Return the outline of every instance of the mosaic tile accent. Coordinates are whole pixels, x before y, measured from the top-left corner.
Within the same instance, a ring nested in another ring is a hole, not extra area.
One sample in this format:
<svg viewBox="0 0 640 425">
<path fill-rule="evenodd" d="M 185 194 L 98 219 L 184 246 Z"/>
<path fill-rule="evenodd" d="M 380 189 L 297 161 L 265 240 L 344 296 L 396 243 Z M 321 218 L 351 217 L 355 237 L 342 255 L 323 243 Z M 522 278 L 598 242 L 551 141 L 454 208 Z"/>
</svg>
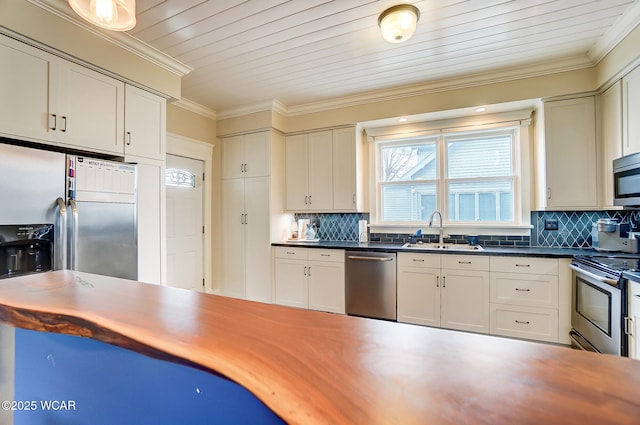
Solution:
<svg viewBox="0 0 640 425">
<path fill-rule="evenodd" d="M 621 223 L 631 222 L 636 229 L 640 224 L 640 211 L 630 210 L 614 210 L 610 211 L 565 211 L 531 212 L 531 221 L 533 228 L 531 233 L 532 245 L 536 246 L 551 247 L 562 247 L 585 248 L 591 247 L 592 241 L 591 232 L 592 228 L 592 224 L 601 218 L 612 218 L 620 220 Z M 545 220 L 554 219 L 558 220 L 558 230 L 544 230 Z"/>
<path fill-rule="evenodd" d="M 590 248 L 592 243 L 591 232 L 592 223 L 601 218 L 615 218 L 623 222 L 631 222 L 635 228 L 640 228 L 640 211 L 622 210 L 613 211 L 535 211 L 531 213 L 531 222 L 533 226 L 530 236 L 479 235 L 479 242 L 480 246 L 526 246 Z M 344 241 L 358 241 L 358 220 L 369 220 L 369 213 L 297 213 L 295 219 L 310 219 L 318 228 L 318 236 L 321 240 Z M 409 234 L 387 233 L 369 233 L 369 240 L 373 242 L 390 243 L 406 243 L 409 238 Z M 465 235 L 450 235 L 443 240 L 447 243 L 467 243 Z M 558 223 L 558 230 L 543 230 L 546 219 L 556 219 Z M 438 235 L 426 234 L 418 239 L 426 243 L 438 242 Z"/>
<path fill-rule="evenodd" d="M 320 240 L 341 241 L 358 241 L 359 237 L 358 230 L 359 220 L 369 220 L 369 213 L 295 213 L 295 219 L 309 219 L 311 223 L 315 223 L 318 230 L 318 237 Z"/>
</svg>

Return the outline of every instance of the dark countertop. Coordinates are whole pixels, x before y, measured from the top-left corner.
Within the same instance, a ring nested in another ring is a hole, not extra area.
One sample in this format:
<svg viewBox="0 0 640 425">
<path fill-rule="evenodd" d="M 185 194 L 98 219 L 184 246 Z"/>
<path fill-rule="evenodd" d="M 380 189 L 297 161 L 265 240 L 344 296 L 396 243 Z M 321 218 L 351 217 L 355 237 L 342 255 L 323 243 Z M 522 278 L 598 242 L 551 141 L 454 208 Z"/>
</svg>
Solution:
<svg viewBox="0 0 640 425">
<path fill-rule="evenodd" d="M 403 248 L 401 244 L 396 244 L 373 242 L 364 243 L 348 241 L 331 241 L 303 242 L 283 241 L 270 244 L 273 246 L 278 246 L 335 249 L 358 250 L 392 252 L 411 252 L 434 253 L 448 254 L 483 255 L 520 256 L 530 256 L 554 258 L 571 258 L 575 255 L 611 255 L 611 253 L 600 253 L 593 249 L 546 247 L 483 247 L 483 251 L 431 250 Z"/>
<path fill-rule="evenodd" d="M 288 423 L 309 425 L 322 424 L 584 424 L 588 423 L 637 424 L 640 417 L 640 362 L 628 358 L 596 354 L 553 345 L 291 308 L 70 271 L 57 271 L 5 279 L 0 286 L 0 322 L 21 328 L 87 337 L 183 364 L 190 364 L 223 376 L 245 387 Z"/>
</svg>

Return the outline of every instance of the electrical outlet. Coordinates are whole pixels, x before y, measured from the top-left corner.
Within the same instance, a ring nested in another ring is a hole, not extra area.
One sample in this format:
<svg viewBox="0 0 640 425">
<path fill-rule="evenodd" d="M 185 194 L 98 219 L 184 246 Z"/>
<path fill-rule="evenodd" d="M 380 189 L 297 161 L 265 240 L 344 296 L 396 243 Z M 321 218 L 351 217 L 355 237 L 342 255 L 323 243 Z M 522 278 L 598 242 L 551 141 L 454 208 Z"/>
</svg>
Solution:
<svg viewBox="0 0 640 425">
<path fill-rule="evenodd" d="M 545 219 L 544 226 L 544 230 L 557 230 L 559 229 L 558 220 L 556 219 Z"/>
</svg>

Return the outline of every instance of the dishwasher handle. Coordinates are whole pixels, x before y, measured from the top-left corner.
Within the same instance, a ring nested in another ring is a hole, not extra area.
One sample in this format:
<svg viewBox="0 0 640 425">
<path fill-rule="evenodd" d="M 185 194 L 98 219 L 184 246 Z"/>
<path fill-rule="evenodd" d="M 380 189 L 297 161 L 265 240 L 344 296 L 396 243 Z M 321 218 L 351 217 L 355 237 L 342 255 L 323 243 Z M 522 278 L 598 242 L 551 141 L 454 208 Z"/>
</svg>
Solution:
<svg viewBox="0 0 640 425">
<path fill-rule="evenodd" d="M 378 261 L 393 261 L 394 257 L 377 257 L 357 256 L 350 256 L 352 255 L 346 257 L 349 259 L 357 260 Z"/>
</svg>

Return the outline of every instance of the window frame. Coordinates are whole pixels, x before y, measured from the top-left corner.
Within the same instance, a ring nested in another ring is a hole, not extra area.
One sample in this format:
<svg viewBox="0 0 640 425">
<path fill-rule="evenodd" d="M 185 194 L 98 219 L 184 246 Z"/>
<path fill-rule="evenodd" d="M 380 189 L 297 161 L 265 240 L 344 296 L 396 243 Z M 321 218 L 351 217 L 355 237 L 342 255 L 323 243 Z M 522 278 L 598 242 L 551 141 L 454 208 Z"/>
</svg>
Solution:
<svg viewBox="0 0 640 425">
<path fill-rule="evenodd" d="M 443 213 L 444 225 L 451 234 L 468 234 L 472 232 L 476 234 L 509 235 L 529 235 L 532 227 L 530 219 L 531 211 L 532 143 L 531 111 L 510 111 L 505 116 L 493 115 L 484 122 L 476 117 L 473 124 L 466 124 L 470 118 L 459 118 L 454 125 L 438 127 L 439 122 L 412 124 L 406 126 L 407 130 L 403 134 L 402 125 L 387 128 L 373 128 L 371 132 L 365 127 L 371 147 L 369 158 L 369 173 L 370 179 L 369 196 L 371 232 L 380 233 L 412 233 L 418 228 L 426 227 L 427 222 L 423 220 L 407 221 L 382 221 L 382 192 L 380 163 L 381 145 L 410 145 L 420 139 L 441 138 L 459 138 L 469 134 L 480 134 L 484 132 L 513 132 L 511 159 L 514 168 L 512 177 L 514 205 L 512 221 L 454 222 L 449 221 L 449 211 L 444 208 L 443 194 L 448 195 L 448 174 L 446 170 L 446 156 L 439 152 L 437 167 L 439 180 L 437 209 Z M 418 180 L 413 183 L 420 183 L 433 180 Z M 477 181 L 488 181 L 486 177 Z M 445 124 L 452 124 L 451 119 Z M 504 177 L 497 178 L 505 181 Z"/>
</svg>

